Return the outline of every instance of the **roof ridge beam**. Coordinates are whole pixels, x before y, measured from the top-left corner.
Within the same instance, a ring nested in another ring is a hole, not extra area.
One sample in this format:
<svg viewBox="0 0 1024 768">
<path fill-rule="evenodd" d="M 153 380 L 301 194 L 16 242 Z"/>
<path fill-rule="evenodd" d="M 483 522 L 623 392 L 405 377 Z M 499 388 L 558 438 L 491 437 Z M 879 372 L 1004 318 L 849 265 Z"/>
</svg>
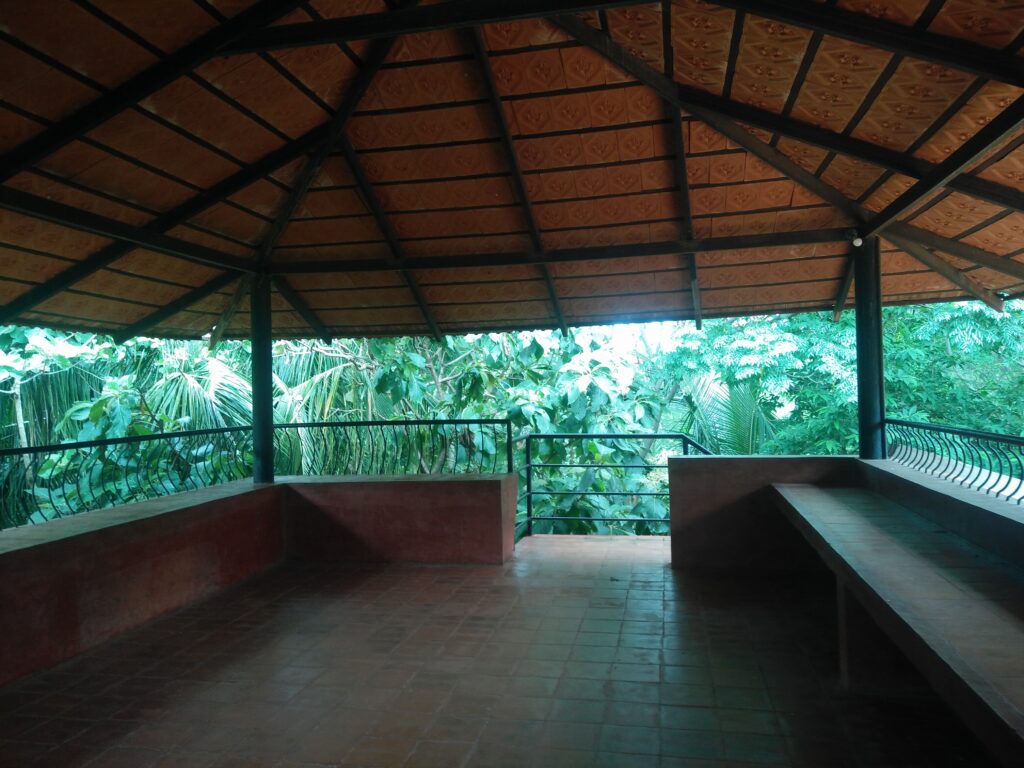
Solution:
<svg viewBox="0 0 1024 768">
<path fill-rule="evenodd" d="M 155 64 L 7 152 L 0 159 L 0 183 L 35 164 L 67 144 L 92 130 L 121 112 L 139 102 L 176 79 L 189 73 L 199 65 L 219 53 L 224 47 L 288 14 L 301 4 L 302 0 L 261 0 L 254 5 L 165 57 Z"/>
<path fill-rule="evenodd" d="M 570 14 L 640 4 L 645 0 L 449 0 L 437 4 L 310 22 L 282 25 L 253 32 L 223 48 L 220 53 L 227 55 L 371 39 L 447 29 L 474 27 L 484 24 L 527 19 L 559 14 Z"/>
<path fill-rule="evenodd" d="M 910 27 L 866 14 L 809 2 L 795 2 L 791 0 L 709 0 L 715 4 L 848 40 L 901 55 L 935 63 L 969 73 L 987 79 L 1024 87 L 1024 61 L 1012 54 L 966 40 Z"/>
<path fill-rule="evenodd" d="M 905 153 L 823 128 L 754 106 L 731 100 L 671 80 L 629 53 L 603 33 L 576 17 L 558 16 L 549 20 L 577 39 L 592 48 L 668 101 L 706 121 L 703 115 L 714 113 L 731 121 L 743 123 L 869 163 L 920 180 L 935 171 L 938 165 Z M 1024 194 L 1013 188 L 964 173 L 950 179 L 946 185 L 951 189 L 1015 210 L 1024 211 Z"/>
<path fill-rule="evenodd" d="M 532 204 L 527 194 L 525 183 L 512 139 L 501 98 L 497 88 L 489 61 L 489 56 L 480 28 L 476 27 L 469 31 L 469 43 L 480 70 L 483 82 L 497 125 L 506 162 L 509 169 L 514 191 L 519 201 L 529 231 L 534 253 L 543 253 L 544 249 L 542 237 L 533 211 Z M 568 329 L 552 276 L 547 265 L 542 263 L 537 267 L 545 284 L 551 306 L 559 327 L 563 335 L 568 335 Z"/>
</svg>

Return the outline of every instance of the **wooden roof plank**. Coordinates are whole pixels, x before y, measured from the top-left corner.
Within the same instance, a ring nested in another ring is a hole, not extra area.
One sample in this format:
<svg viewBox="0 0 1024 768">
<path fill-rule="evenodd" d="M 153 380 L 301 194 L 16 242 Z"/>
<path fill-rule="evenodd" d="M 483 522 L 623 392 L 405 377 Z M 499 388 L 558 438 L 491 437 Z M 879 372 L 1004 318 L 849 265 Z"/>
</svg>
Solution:
<svg viewBox="0 0 1024 768">
<path fill-rule="evenodd" d="M 687 109 L 720 132 L 823 199 L 831 203 L 859 223 L 864 223 L 870 217 L 866 210 L 772 147 L 716 111 L 684 103 L 671 82 L 610 40 L 607 36 L 579 20 L 560 17 L 555 23 L 643 82 L 680 107 Z M 933 269 L 948 280 L 998 311 L 1003 311 L 1003 300 L 976 281 L 919 243 L 898 223 L 891 226 L 887 238 L 919 261 Z"/>
<path fill-rule="evenodd" d="M 479 28 L 474 28 L 468 37 L 470 46 L 478 66 L 487 96 L 498 127 L 502 148 L 510 174 L 515 194 L 523 211 L 535 253 L 541 253 L 544 249 L 543 242 L 530 199 L 527 193 L 521 168 L 511 138 L 511 134 L 489 60 L 488 52 Z M 539 264 L 538 269 L 545 283 L 553 313 L 563 334 L 568 335 L 568 329 L 554 282 L 546 264 Z"/>
<path fill-rule="evenodd" d="M 299 293 L 290 285 L 286 277 L 281 275 L 276 275 L 271 278 L 274 286 L 282 297 L 293 307 L 296 312 L 318 337 L 326 343 L 330 343 L 332 339 L 332 334 L 303 299 Z"/>
<path fill-rule="evenodd" d="M 1024 87 L 1024 61 L 1014 55 L 969 41 L 919 29 L 914 29 L 876 16 L 810 2 L 789 0 L 709 0 L 715 4 L 848 40 L 864 45 L 931 62 L 973 74 L 979 77 Z"/>
<path fill-rule="evenodd" d="M 570 14 L 640 4 L 643 0 L 447 0 L 447 2 L 379 13 L 348 16 L 341 18 L 276 26 L 252 33 L 224 47 L 221 52 L 226 55 L 372 39 L 440 30 L 473 27 L 485 24 L 528 19 L 556 14 Z"/>
<path fill-rule="evenodd" d="M 399 271 L 412 294 L 433 336 L 440 341 L 443 337 L 414 275 L 404 267 L 407 263 L 400 243 L 380 203 L 355 150 L 347 138 L 343 135 L 338 138 L 338 143 L 353 175 L 367 207 L 370 211 L 387 243 L 392 256 L 392 269 L 396 261 L 400 266 Z"/>
<path fill-rule="evenodd" d="M 253 272 L 253 265 L 244 260 L 220 251 L 147 229 L 129 224 L 9 187 L 0 187 L 0 208 L 16 212 L 66 227 L 141 246 L 153 251 L 237 272 Z"/>
<path fill-rule="evenodd" d="M 117 331 L 113 336 L 116 343 L 121 343 L 128 339 L 142 335 L 146 331 L 189 307 L 198 301 L 217 292 L 231 284 L 239 275 L 234 272 L 225 272 L 160 309 Z"/>
<path fill-rule="evenodd" d="M 82 136 L 124 110 L 139 102 L 179 77 L 187 74 L 200 64 L 218 53 L 226 45 L 288 14 L 301 4 L 301 0 L 261 0 L 228 21 L 164 58 L 156 64 L 109 91 L 84 107 L 3 155 L 0 159 L 0 182 L 5 181 L 21 171 L 31 167 L 63 146 Z"/>
<path fill-rule="evenodd" d="M 863 238 L 879 232 L 908 212 L 920 202 L 936 191 L 947 185 L 950 181 L 1013 136 L 1024 122 L 1024 96 L 1020 96 L 976 133 L 907 190 L 872 217 L 859 230 Z"/>
<path fill-rule="evenodd" d="M 560 16 L 552 19 L 555 24 L 655 91 L 668 101 L 707 122 L 706 115 L 711 114 L 804 142 L 810 145 L 855 158 L 916 179 L 922 179 L 935 171 L 935 164 L 906 153 L 842 134 L 751 105 L 730 100 L 706 91 L 672 81 L 629 53 L 603 33 L 578 18 Z M 1024 194 L 1015 189 L 967 174 L 960 174 L 948 180 L 946 187 L 1007 207 L 1024 211 Z"/>
</svg>

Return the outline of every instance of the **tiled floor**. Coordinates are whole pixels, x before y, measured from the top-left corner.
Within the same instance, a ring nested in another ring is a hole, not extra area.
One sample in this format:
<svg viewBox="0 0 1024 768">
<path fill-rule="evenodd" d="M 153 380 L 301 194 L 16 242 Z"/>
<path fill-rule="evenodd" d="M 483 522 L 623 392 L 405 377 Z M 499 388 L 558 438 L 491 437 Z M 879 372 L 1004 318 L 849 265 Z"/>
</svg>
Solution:
<svg viewBox="0 0 1024 768">
<path fill-rule="evenodd" d="M 678 575 L 669 570 L 667 539 L 537 537 L 519 544 L 514 562 L 504 567 L 398 567 L 354 569 L 292 565 L 107 644 L 87 655 L 0 692 L 0 766 L 296 766 L 646 766 L 712 768 L 782 765 L 806 767 L 989 766 L 979 747 L 938 703 L 927 696 L 892 699 L 840 696 L 836 689 L 831 604 L 834 592 L 827 578 L 785 579 Z"/>
</svg>

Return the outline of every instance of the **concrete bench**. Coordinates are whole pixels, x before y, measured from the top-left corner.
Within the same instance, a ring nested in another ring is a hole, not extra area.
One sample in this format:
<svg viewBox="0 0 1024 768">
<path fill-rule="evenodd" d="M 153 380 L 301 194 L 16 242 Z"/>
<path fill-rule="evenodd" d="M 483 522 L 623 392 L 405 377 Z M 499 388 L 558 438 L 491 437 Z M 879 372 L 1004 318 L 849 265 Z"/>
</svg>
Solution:
<svg viewBox="0 0 1024 768">
<path fill-rule="evenodd" d="M 1024 571 L 881 495 L 863 488 L 825 488 L 809 485 L 776 484 L 772 486 L 779 507 L 836 575 L 840 614 L 840 665 L 844 684 L 849 684 L 859 611 L 865 612 L 924 676 L 926 680 L 1005 765 L 1024 766 Z"/>
</svg>

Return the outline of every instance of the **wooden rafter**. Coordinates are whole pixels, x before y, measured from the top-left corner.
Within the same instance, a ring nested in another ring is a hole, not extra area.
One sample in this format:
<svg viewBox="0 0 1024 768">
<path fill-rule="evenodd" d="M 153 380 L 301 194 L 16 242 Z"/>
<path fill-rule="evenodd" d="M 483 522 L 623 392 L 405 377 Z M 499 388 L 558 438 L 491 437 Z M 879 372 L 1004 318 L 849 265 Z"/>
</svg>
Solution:
<svg viewBox="0 0 1024 768">
<path fill-rule="evenodd" d="M 243 300 L 250 294 L 252 286 L 252 276 L 244 275 L 239 281 L 235 291 L 211 332 L 208 347 L 211 351 L 215 349 L 223 337 L 232 320 Z"/>
<path fill-rule="evenodd" d="M 232 272 L 224 272 L 202 285 L 196 288 L 139 321 L 128 326 L 113 334 L 114 342 L 121 343 L 128 339 L 142 335 L 148 330 L 191 306 L 197 302 L 230 285 L 240 275 Z"/>
<path fill-rule="evenodd" d="M 670 80 L 614 42 L 608 36 L 576 17 L 560 16 L 551 20 L 581 42 L 591 47 L 667 100 L 691 114 L 712 113 L 735 123 L 745 124 L 795 139 L 826 150 L 849 156 L 916 179 L 923 179 L 936 170 L 937 164 L 894 150 L 754 106 L 735 101 Z M 950 179 L 945 185 L 951 189 L 1001 206 L 1024 212 L 1024 192 L 968 174 L 960 174 Z"/>
<path fill-rule="evenodd" d="M 947 185 L 951 179 L 957 177 L 983 157 L 999 147 L 1016 133 L 1024 122 L 1024 95 L 1000 113 L 923 177 L 860 227 L 861 236 L 866 237 L 880 232 L 909 212 L 922 200 Z"/>
<path fill-rule="evenodd" d="M 405 9 L 310 22 L 282 25 L 252 33 L 223 48 L 221 52 L 227 55 L 363 40 L 448 29 L 475 27 L 484 24 L 506 22 L 559 14 L 577 13 L 637 4 L 643 0 L 448 0 L 445 2 Z"/>
<path fill-rule="evenodd" d="M 339 105 L 326 127 L 325 137 L 309 156 L 277 213 L 257 251 L 257 268 L 261 270 L 265 268 L 275 246 L 308 192 L 309 188 L 326 159 L 335 149 L 348 121 L 393 47 L 394 37 L 375 42 L 353 82 L 345 92 Z M 145 330 L 161 320 L 156 320 L 147 326 L 147 317 L 133 324 L 134 328 Z M 310 323 L 311 328 L 320 335 L 321 323 Z M 306 306 L 304 311 L 298 311 L 305 318 L 314 314 Z M 155 318 L 160 316 L 158 311 L 149 317 Z M 197 300 L 205 297 L 198 295 Z"/>
<path fill-rule="evenodd" d="M 144 99 L 178 78 L 186 75 L 208 59 L 216 55 L 228 44 L 283 17 L 300 5 L 301 0 L 261 0 L 252 6 L 123 83 L 0 157 L 0 182 L 5 181 L 19 172 L 31 167 L 54 152 Z"/>
<path fill-rule="evenodd" d="M 406 261 L 401 244 L 388 219 L 364 170 L 357 154 L 345 136 L 340 136 L 339 145 L 352 173 L 365 205 L 372 215 L 387 244 L 392 257 L 392 268 L 399 264 L 398 270 L 413 297 L 434 337 L 439 341 L 444 337 L 437 324 L 414 275 L 406 267 Z"/>
<path fill-rule="evenodd" d="M 560 17 L 554 22 L 570 34 L 679 107 L 686 110 L 794 181 L 833 205 L 858 224 L 864 224 L 870 217 L 869 212 L 768 144 L 762 141 L 727 116 L 703 106 L 686 102 L 680 95 L 675 84 L 612 41 L 604 34 L 576 18 Z M 914 258 L 938 272 L 959 287 L 994 308 L 1002 310 L 1002 300 L 985 287 L 918 243 L 901 228 L 907 226 L 900 223 L 890 225 L 885 236 L 894 243 L 899 239 L 898 245 Z"/>
<path fill-rule="evenodd" d="M 7 187 L 0 187 L 0 208 L 73 229 L 142 247 L 148 250 L 210 266 L 241 272 L 255 271 L 252 263 L 221 251 L 147 229 L 129 224 L 29 193 Z"/>
<path fill-rule="evenodd" d="M 669 116 L 670 146 L 676 159 L 673 168 L 678 188 L 677 200 L 682 221 L 682 233 L 685 240 L 693 240 L 693 224 L 685 147 L 683 139 L 683 129 L 680 109 L 670 101 L 665 101 L 666 110 Z M 702 328 L 703 323 L 697 257 L 695 252 L 684 252 L 689 274 L 689 285 L 694 321 L 698 330 Z M 665 74 L 668 79 L 674 79 L 674 55 L 671 30 L 671 0 L 662 0 L 662 23 L 664 64 Z"/>
<path fill-rule="evenodd" d="M 921 29 L 915 29 L 875 16 L 802 0 L 710 0 L 715 4 L 779 21 L 855 42 L 864 45 L 931 62 L 970 73 L 982 78 L 1024 87 L 1024 63 L 1017 56 L 962 39 L 950 37 Z"/>
<path fill-rule="evenodd" d="M 293 288 L 285 277 L 281 275 L 273 275 L 272 281 L 279 294 L 290 304 L 295 311 L 324 343 L 330 343 L 332 335 L 328 328 L 324 325 L 297 291 Z"/>
<path fill-rule="evenodd" d="M 542 254 L 544 250 L 542 238 L 527 191 L 501 100 L 489 62 L 489 58 L 480 28 L 473 28 L 467 38 L 477 63 L 483 84 L 497 125 L 506 164 L 509 169 L 514 192 L 520 204 L 530 237 L 534 253 Z M 546 264 L 540 263 L 538 270 L 545 284 L 554 315 L 563 334 L 568 335 L 568 329 L 550 270 Z"/>
</svg>

